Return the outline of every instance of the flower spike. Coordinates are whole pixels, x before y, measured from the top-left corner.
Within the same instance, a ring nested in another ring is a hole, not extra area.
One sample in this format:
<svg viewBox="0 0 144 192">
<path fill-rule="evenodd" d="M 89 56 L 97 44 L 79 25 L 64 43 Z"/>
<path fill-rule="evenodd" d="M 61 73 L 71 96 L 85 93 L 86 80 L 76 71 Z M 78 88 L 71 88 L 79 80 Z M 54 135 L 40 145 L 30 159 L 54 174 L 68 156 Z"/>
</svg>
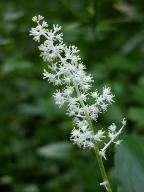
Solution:
<svg viewBox="0 0 144 192">
<path fill-rule="evenodd" d="M 53 85 L 66 87 L 64 89 L 58 90 L 53 94 L 55 102 L 61 108 L 66 102 L 68 107 L 66 114 L 73 118 L 75 128 L 72 130 L 70 138 L 72 142 L 76 144 L 80 147 L 89 148 L 94 148 L 95 143 L 102 142 L 104 137 L 105 132 L 101 129 L 94 133 L 89 127 L 86 117 L 86 113 L 90 116 L 91 121 L 97 121 L 99 114 L 106 111 L 109 105 L 113 103 L 114 96 L 111 92 L 110 87 L 104 87 L 101 95 L 96 89 L 94 92 L 90 92 L 92 85 L 93 79 L 91 75 L 86 73 L 85 68 L 87 68 L 83 64 L 78 54 L 79 50 L 75 45 L 67 46 L 63 41 L 63 34 L 59 25 L 53 25 L 52 29 L 49 29 L 46 21 L 44 21 L 44 17 L 40 15 L 32 17 L 32 21 L 36 23 L 36 27 L 33 27 L 30 31 L 30 35 L 34 37 L 34 40 L 40 42 L 40 37 L 42 36 L 46 39 L 39 45 L 40 55 L 44 61 L 52 62 L 48 66 L 48 72 L 45 68 L 43 74 L 44 79 L 47 79 L 49 83 L 52 83 Z M 105 158 L 105 154 L 106 150 L 111 143 L 120 144 L 121 141 L 115 141 L 115 139 L 121 132 L 125 124 L 125 120 L 123 120 L 123 126 L 117 133 L 115 124 L 112 124 L 108 129 L 108 134 L 110 141 L 100 150 L 100 154 Z M 88 101 L 91 97 L 95 103 L 89 105 Z M 76 86 L 79 91 L 79 93 L 76 97 L 74 93 L 76 88 Z M 86 104 L 81 105 L 82 101 Z"/>
</svg>

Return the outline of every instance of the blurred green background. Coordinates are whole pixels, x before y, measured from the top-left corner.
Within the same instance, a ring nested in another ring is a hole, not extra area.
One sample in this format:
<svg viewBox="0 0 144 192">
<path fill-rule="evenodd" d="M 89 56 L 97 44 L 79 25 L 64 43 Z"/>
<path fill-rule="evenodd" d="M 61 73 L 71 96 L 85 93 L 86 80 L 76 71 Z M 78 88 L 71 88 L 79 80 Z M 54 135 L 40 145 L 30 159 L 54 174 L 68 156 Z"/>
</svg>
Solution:
<svg viewBox="0 0 144 192">
<path fill-rule="evenodd" d="M 121 119 L 125 116 L 127 120 L 127 125 L 121 136 L 123 143 L 118 147 L 111 146 L 108 151 L 105 164 L 114 192 L 144 192 L 144 128 L 144 31 L 144 0 L 86 0 L 21 0 L 0 0 L 0 7 L 0 105 L 0 191 L 5 192 L 104 192 L 105 190 L 99 186 L 101 179 L 98 166 L 93 151 L 79 149 L 69 141 L 70 133 L 72 126 L 72 120 L 65 115 L 65 109 L 59 109 L 54 103 L 52 94 L 55 89 L 44 80 L 42 78 L 43 69 L 47 64 L 43 62 L 39 56 L 39 52 L 36 44 L 29 35 L 29 31 L 33 24 L 31 20 L 32 16 L 39 14 L 43 15 L 47 20 L 49 24 L 60 24 L 63 28 L 65 42 L 69 45 L 74 44 L 81 50 L 80 54 L 87 69 L 93 76 L 95 80 L 94 88 L 101 90 L 103 85 L 111 86 L 112 91 L 115 95 L 115 102 L 104 115 L 101 115 L 96 127 L 102 127 L 105 129 L 114 121 L 119 127 Z"/>
</svg>

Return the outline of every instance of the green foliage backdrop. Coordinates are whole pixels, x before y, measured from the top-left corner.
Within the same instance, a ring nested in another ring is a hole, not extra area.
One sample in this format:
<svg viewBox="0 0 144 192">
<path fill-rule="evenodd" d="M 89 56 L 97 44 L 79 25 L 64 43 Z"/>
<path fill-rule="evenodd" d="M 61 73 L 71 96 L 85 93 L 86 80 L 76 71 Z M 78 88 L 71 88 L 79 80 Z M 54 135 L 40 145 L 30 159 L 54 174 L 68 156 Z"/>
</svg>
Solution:
<svg viewBox="0 0 144 192">
<path fill-rule="evenodd" d="M 62 25 L 64 33 L 64 38 L 67 44 L 75 44 L 81 50 L 80 55 L 87 67 L 87 70 L 93 75 L 96 82 L 94 86 L 100 90 L 103 85 L 110 85 L 115 96 L 115 104 L 109 108 L 109 111 L 100 117 L 96 127 L 102 127 L 105 129 L 113 122 L 119 123 L 124 115 L 127 120 L 127 125 L 121 137 L 124 140 L 121 146 L 115 149 L 114 146 L 109 149 L 108 158 L 105 162 L 106 167 L 114 192 L 143 192 L 144 174 L 144 107 L 144 33 L 144 1 L 142 0 L 74 0 L 36 0 L 32 1 L 24 0 L 1 0 L 0 3 L 0 70 L 0 177 L 0 191 L 5 192 L 92 192 L 97 191 L 104 192 L 103 188 L 99 187 L 100 177 L 98 166 L 92 151 L 82 150 L 72 145 L 69 140 L 69 136 L 72 125 L 71 119 L 65 116 L 65 109 L 58 109 L 53 102 L 52 95 L 54 88 L 42 79 L 43 68 L 47 66 L 39 57 L 37 46 L 29 36 L 29 31 L 32 25 L 31 17 L 38 14 L 43 15 L 48 21 L 49 25 L 56 23 Z"/>
</svg>

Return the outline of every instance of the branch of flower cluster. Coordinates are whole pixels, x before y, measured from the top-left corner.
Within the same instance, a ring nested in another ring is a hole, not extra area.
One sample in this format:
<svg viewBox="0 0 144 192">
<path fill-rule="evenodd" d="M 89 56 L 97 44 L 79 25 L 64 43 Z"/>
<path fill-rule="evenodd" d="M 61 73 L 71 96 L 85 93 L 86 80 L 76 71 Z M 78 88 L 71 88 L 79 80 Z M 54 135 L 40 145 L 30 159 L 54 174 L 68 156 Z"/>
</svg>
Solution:
<svg viewBox="0 0 144 192">
<path fill-rule="evenodd" d="M 123 140 L 119 140 L 115 141 L 115 140 L 122 131 L 125 125 L 126 125 L 126 122 L 125 117 L 122 121 L 122 127 L 118 130 L 120 131 L 116 132 L 116 126 L 117 125 L 113 124 L 109 127 L 109 135 L 110 141 L 106 144 L 105 145 L 100 151 L 100 155 L 106 159 L 105 152 L 106 154 L 106 150 L 112 143 L 116 143 L 114 144 L 119 145 L 122 141 Z"/>
</svg>

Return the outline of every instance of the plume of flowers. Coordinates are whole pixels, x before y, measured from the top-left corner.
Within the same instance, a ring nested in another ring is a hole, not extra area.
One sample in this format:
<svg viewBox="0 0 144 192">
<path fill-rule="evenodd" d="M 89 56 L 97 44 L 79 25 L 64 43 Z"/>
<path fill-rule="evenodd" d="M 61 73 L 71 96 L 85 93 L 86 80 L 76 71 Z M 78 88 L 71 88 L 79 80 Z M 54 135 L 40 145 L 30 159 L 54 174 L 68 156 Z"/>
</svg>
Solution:
<svg viewBox="0 0 144 192">
<path fill-rule="evenodd" d="M 102 93 L 99 93 L 96 89 L 93 93 L 91 90 L 92 84 L 94 81 L 91 75 L 86 73 L 86 68 L 78 54 L 79 50 L 75 45 L 67 46 L 63 41 L 63 34 L 59 25 L 53 25 L 52 29 L 49 29 L 47 22 L 43 20 L 44 18 L 39 15 L 32 18 L 32 21 L 36 23 L 36 26 L 30 30 L 30 35 L 34 37 L 33 39 L 41 44 L 38 47 L 40 51 L 40 55 L 43 59 L 43 60 L 48 62 L 48 69 L 44 69 L 43 76 L 48 82 L 60 87 L 53 95 L 56 104 L 62 107 L 67 102 L 67 110 L 66 114 L 73 118 L 74 127 L 71 133 L 70 138 L 72 142 L 80 147 L 87 148 L 94 148 L 96 143 L 102 142 L 104 137 L 106 137 L 105 131 L 102 129 L 97 130 L 96 132 L 91 129 L 89 125 L 93 121 L 97 121 L 99 114 L 104 112 L 107 110 L 108 106 L 112 104 L 114 96 L 111 92 L 110 87 L 103 87 Z M 117 136 L 121 133 L 126 123 L 125 118 L 122 121 L 122 126 L 119 130 L 114 123 L 108 127 L 108 136 L 109 140 L 103 147 L 100 151 L 100 155 L 105 158 L 106 158 L 105 154 L 107 149 L 111 143 L 120 144 L 121 140 L 117 140 Z M 89 104 L 90 99 L 93 100 L 93 104 Z"/>
</svg>

